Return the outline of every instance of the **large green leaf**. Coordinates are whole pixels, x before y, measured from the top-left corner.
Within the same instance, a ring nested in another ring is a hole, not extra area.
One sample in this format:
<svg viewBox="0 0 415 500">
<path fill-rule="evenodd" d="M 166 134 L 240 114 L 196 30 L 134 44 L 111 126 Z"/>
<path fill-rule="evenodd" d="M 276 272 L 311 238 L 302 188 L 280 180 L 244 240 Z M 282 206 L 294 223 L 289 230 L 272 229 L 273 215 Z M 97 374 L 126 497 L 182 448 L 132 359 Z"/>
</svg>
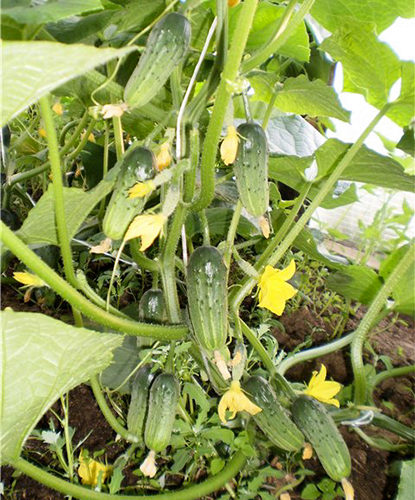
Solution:
<svg viewBox="0 0 415 500">
<path fill-rule="evenodd" d="M 63 188 L 66 221 L 69 238 L 71 238 L 75 235 L 82 223 L 90 212 L 99 202 L 104 197 L 112 190 L 119 168 L 113 167 L 105 178 L 95 188 L 88 192 L 78 188 Z M 17 233 L 24 242 L 28 244 L 38 243 L 58 245 L 58 238 L 54 210 L 54 200 L 53 185 L 51 184 L 48 189 L 43 195 L 37 204 L 29 213 L 22 226 Z"/>
<path fill-rule="evenodd" d="M 20 454 L 23 444 L 40 418 L 60 396 L 102 370 L 109 365 L 112 359 L 112 350 L 119 346 L 123 339 L 121 335 L 98 333 L 82 328 L 76 328 L 42 314 L 17 312 L 9 309 L 1 313 L 2 321 L 1 352 L 2 359 L 1 368 L 1 384 L 2 388 L 0 398 L 1 420 L 0 431 L 2 453 L 0 457 L 3 463 L 12 463 Z"/>
<path fill-rule="evenodd" d="M 129 30 L 139 31 L 144 28 L 154 20 L 164 9 L 166 4 L 164 0 L 136 0 L 123 5 L 122 8 L 114 18 L 114 24 L 117 24 L 120 31 Z"/>
<path fill-rule="evenodd" d="M 275 32 L 279 20 L 285 11 L 285 7 L 275 5 L 267 1 L 261 1 L 258 6 L 249 36 L 247 44 L 247 51 L 254 51 L 268 42 Z M 304 23 L 301 23 L 293 34 L 282 47 L 278 49 L 278 53 L 286 57 L 290 57 L 302 61 L 308 61 L 310 56 L 309 39 Z M 231 38 L 233 33 L 238 27 L 238 20 L 240 11 L 242 4 L 230 10 L 229 31 Z"/>
<path fill-rule="evenodd" d="M 350 117 L 350 112 L 343 109 L 336 93 L 334 89 L 320 80 L 309 81 L 305 75 L 301 75 L 295 78 L 288 78 L 284 83 L 282 88 L 277 91 L 277 95 L 275 101 L 275 106 L 283 111 L 295 113 L 299 115 L 308 115 L 311 117 L 331 117 L 348 122 Z M 254 99 L 260 99 L 266 102 L 269 102 L 274 92 L 272 84 L 269 80 L 269 76 L 273 77 L 276 75 L 260 74 L 250 76 L 249 80 L 255 91 Z"/>
<path fill-rule="evenodd" d="M 415 130 L 412 128 L 407 128 L 399 141 L 396 145 L 396 148 L 399 149 L 407 154 L 412 156 L 413 158 L 415 155 Z"/>
<path fill-rule="evenodd" d="M 57 0 L 36 4 L 32 7 L 22 6 L 14 6 L 10 8 L 2 9 L 2 14 L 10 17 L 20 24 L 43 24 L 57 21 L 86 12 L 100 10 L 104 8 L 99 0 Z"/>
<path fill-rule="evenodd" d="M 393 120 L 399 125 L 403 127 L 409 125 L 415 115 L 415 63 L 411 61 L 402 62 L 401 71 L 401 90 L 399 98 L 393 103 L 390 110 L 388 111 L 387 116 Z"/>
<path fill-rule="evenodd" d="M 389 45 L 378 40 L 374 32 L 355 25 L 348 26 L 344 25 L 329 38 L 323 41 L 320 48 L 328 53 L 337 61 L 342 63 L 344 71 L 344 91 L 363 94 L 368 102 L 379 109 L 387 102 L 390 89 L 400 76 L 400 61 Z"/>
<path fill-rule="evenodd" d="M 53 90 L 67 81 L 78 76 L 107 61 L 116 57 L 121 57 L 135 49 L 131 47 L 120 49 L 113 49 L 109 48 L 101 49 L 90 46 L 74 44 L 68 45 L 52 42 L 19 42 L 2 42 L 2 101 L 1 124 L 2 126 L 40 98 Z"/>
<path fill-rule="evenodd" d="M 382 281 L 374 270 L 365 266 L 355 265 L 351 265 L 335 273 L 330 274 L 326 283 L 329 288 L 347 298 L 366 304 L 370 304 L 382 286 Z"/>
<path fill-rule="evenodd" d="M 368 25 L 375 25 L 377 33 L 379 34 L 393 23 L 397 17 L 410 18 L 415 16 L 415 3 L 411 0 L 373 0 L 362 2 L 362 0 L 316 0 L 311 11 L 312 16 L 323 26 L 329 31 L 334 32 L 343 26 L 345 22 L 353 24 L 364 23 Z"/>
<path fill-rule="evenodd" d="M 402 465 L 398 490 L 398 494 L 395 500 L 413 500 L 414 496 L 415 472 L 415 459 L 406 461 L 402 462 Z"/>
</svg>

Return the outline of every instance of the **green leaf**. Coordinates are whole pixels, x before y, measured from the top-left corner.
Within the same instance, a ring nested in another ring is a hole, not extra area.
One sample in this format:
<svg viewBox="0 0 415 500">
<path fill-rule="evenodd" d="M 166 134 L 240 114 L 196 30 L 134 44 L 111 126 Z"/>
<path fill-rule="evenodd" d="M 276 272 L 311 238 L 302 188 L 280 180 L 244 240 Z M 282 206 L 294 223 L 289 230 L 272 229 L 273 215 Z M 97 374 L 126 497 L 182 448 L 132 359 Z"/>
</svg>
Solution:
<svg viewBox="0 0 415 500">
<path fill-rule="evenodd" d="M 277 96 L 274 105 L 282 111 L 295 113 L 299 115 L 308 115 L 311 117 L 316 117 L 320 116 L 337 118 L 337 119 L 348 122 L 350 117 L 350 112 L 343 109 L 336 93 L 334 89 L 320 80 L 309 81 L 305 75 L 301 75 L 295 78 L 288 78 L 284 83 L 282 89 L 277 91 Z M 262 85 L 261 99 L 268 102 L 275 91 L 267 81 L 267 86 Z M 255 75 L 249 79 L 256 93 L 258 80 L 265 80 L 262 75 Z M 263 91 L 268 88 L 268 93 Z"/>
<path fill-rule="evenodd" d="M 2 341 L 1 402 L 0 406 L 2 414 L 1 426 L 0 430 L 2 453 L 1 459 L 3 463 L 12 463 L 20 455 L 23 444 L 40 418 L 60 396 L 104 369 L 111 362 L 113 350 L 122 342 L 123 336 L 93 332 L 84 328 L 77 328 L 41 314 L 17 312 L 8 309 L 1 313 L 2 321 Z"/>
<path fill-rule="evenodd" d="M 178 449 L 173 456 L 173 464 L 170 470 L 172 474 L 178 474 L 185 467 L 187 463 L 191 460 L 192 456 L 191 452 L 187 449 Z"/>
<path fill-rule="evenodd" d="M 214 442 L 222 441 L 230 446 L 234 441 L 234 433 L 229 429 L 222 428 L 218 427 L 215 427 L 202 430 L 200 434 L 204 439 L 208 439 Z"/>
<path fill-rule="evenodd" d="M 409 125 L 415 115 L 415 63 L 411 61 L 402 62 L 401 71 L 401 90 L 399 98 L 392 103 L 391 107 L 386 115 L 399 125 L 403 127 Z"/>
<path fill-rule="evenodd" d="M 20 24 L 42 24 L 59 21 L 59 20 L 84 13 L 104 9 L 100 0 L 58 0 L 45 3 L 36 4 L 32 7 L 22 6 L 15 6 L 10 8 L 2 9 L 2 14 L 10 17 Z"/>
<path fill-rule="evenodd" d="M 157 16 L 161 14 L 165 7 L 165 0 L 136 0 L 122 6 L 122 8 L 114 18 L 114 24 L 117 24 L 120 31 L 125 31 L 132 30 L 138 32 L 151 23 Z"/>
<path fill-rule="evenodd" d="M 389 45 L 378 40 L 374 31 L 370 31 L 356 25 L 349 26 L 345 24 L 329 38 L 323 41 L 319 48 L 329 53 L 336 61 L 342 62 L 344 72 L 344 84 L 343 91 L 363 94 L 367 101 L 375 107 L 380 108 L 386 104 L 391 87 L 400 76 L 400 61 Z"/>
<path fill-rule="evenodd" d="M 404 152 L 413 157 L 415 156 L 415 130 L 410 128 L 409 128 L 405 130 L 403 135 L 399 141 L 396 145 L 396 149 L 397 148 Z"/>
<path fill-rule="evenodd" d="M 317 487 L 313 484 L 308 484 L 303 490 L 301 494 L 301 499 L 306 500 L 316 500 L 321 497 L 320 496 L 321 494 Z"/>
<path fill-rule="evenodd" d="M 284 13 L 286 8 L 271 3 L 267 1 L 261 1 L 257 8 L 247 43 L 247 50 L 253 52 L 267 43 L 274 34 L 280 18 Z M 299 61 L 308 61 L 310 56 L 309 41 L 308 35 L 303 21 L 291 37 L 287 41 L 278 51 L 278 54 L 287 57 L 296 59 Z M 238 27 L 239 14 L 242 6 L 238 6 L 230 10 L 229 28 L 230 38 L 232 38 L 232 34 Z"/>
<path fill-rule="evenodd" d="M 410 461 L 404 461 L 402 464 L 400 479 L 398 490 L 398 494 L 395 500 L 413 500 L 414 489 L 415 479 L 415 459 Z"/>
<path fill-rule="evenodd" d="M 374 270 L 365 266 L 351 265 L 338 272 L 330 274 L 326 283 L 329 288 L 343 296 L 350 299 L 355 300 L 363 304 L 370 304 L 382 286 L 382 282 Z"/>
<path fill-rule="evenodd" d="M 392 2 L 388 0 L 372 0 L 364 3 L 360 0 L 316 0 L 311 10 L 312 16 L 323 26 L 329 31 L 334 32 L 343 26 L 345 22 L 352 24 L 356 24 L 363 23 L 369 25 L 374 25 L 378 34 L 379 34 L 392 24 L 399 17 L 410 18 L 415 16 L 414 2 L 411 0 L 395 0 Z"/>
<path fill-rule="evenodd" d="M 219 458 L 215 458 L 210 462 L 210 466 L 211 474 L 214 475 L 221 471 L 224 467 L 226 463 L 223 459 Z"/>
<path fill-rule="evenodd" d="M 43 96 L 50 92 L 67 81 L 88 71 L 116 57 L 121 57 L 135 49 L 134 47 L 128 47 L 121 49 L 114 49 L 110 48 L 100 49 L 90 46 L 73 44 L 68 45 L 52 42 L 34 41 L 36 42 L 2 42 L 2 104 L 1 125 L 5 124 Z"/>
<path fill-rule="evenodd" d="M 88 192 L 78 188 L 63 188 L 65 212 L 68 234 L 69 238 L 73 238 L 87 216 L 91 211 L 99 202 L 103 198 L 112 190 L 118 170 L 118 167 L 113 167 L 105 178 L 95 188 Z M 54 212 L 54 199 L 53 186 L 51 183 L 48 189 L 40 199 L 36 206 L 29 213 L 22 226 L 17 233 L 26 244 L 38 243 L 58 245 L 58 240 L 56 224 Z"/>
</svg>

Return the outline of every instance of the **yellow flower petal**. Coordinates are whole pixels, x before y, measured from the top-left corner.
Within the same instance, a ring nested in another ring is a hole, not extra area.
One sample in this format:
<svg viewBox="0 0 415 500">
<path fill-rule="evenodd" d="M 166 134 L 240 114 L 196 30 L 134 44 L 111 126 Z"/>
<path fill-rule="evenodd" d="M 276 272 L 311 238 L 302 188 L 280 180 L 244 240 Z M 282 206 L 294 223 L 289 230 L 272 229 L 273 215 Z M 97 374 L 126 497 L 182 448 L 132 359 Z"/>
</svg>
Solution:
<svg viewBox="0 0 415 500">
<path fill-rule="evenodd" d="M 289 280 L 294 276 L 296 270 L 296 266 L 293 258 L 290 263 L 285 269 L 281 270 L 277 270 L 277 274 L 276 276 L 280 279 L 284 281 L 288 281 Z"/>
<path fill-rule="evenodd" d="M 136 184 L 130 189 L 129 188 L 129 193 L 128 198 L 144 197 L 145 196 L 154 190 L 155 186 L 152 180 L 144 182 L 140 182 Z"/>
<path fill-rule="evenodd" d="M 141 236 L 141 244 L 140 251 L 143 251 L 150 247 L 154 241 L 160 234 L 164 225 L 168 218 L 163 214 L 158 214 L 154 215 L 138 215 L 132 222 L 127 230 L 124 240 L 127 241 Z"/>
<path fill-rule="evenodd" d="M 341 388 L 341 384 L 334 381 L 326 381 L 327 371 L 325 365 L 321 364 L 320 372 L 314 371 L 311 378 L 306 390 L 303 393 L 314 398 L 322 402 L 327 404 L 331 404 L 337 407 L 340 407 L 340 404 L 338 400 L 333 397 L 339 392 Z"/>
<path fill-rule="evenodd" d="M 171 162 L 170 146 L 169 142 L 166 142 L 160 146 L 160 150 L 158 154 L 156 156 L 156 161 L 157 169 L 160 171 L 169 166 Z"/>
<path fill-rule="evenodd" d="M 240 2 L 240 0 L 228 0 L 228 5 L 230 8 L 235 6 L 239 4 Z"/>
<path fill-rule="evenodd" d="M 26 271 L 22 272 L 14 272 L 13 275 L 14 279 L 19 282 L 26 286 L 35 287 L 41 287 L 46 286 L 46 283 L 40 278 L 36 275 Z"/>
<path fill-rule="evenodd" d="M 222 142 L 220 150 L 223 162 L 227 165 L 234 163 L 238 150 L 239 138 L 237 134 L 235 126 L 228 126 L 227 131 L 227 135 Z"/>
<path fill-rule="evenodd" d="M 269 238 L 270 234 L 270 228 L 269 223 L 266 217 L 262 216 L 260 217 L 259 218 L 259 223 L 263 236 L 267 239 Z"/>
<path fill-rule="evenodd" d="M 39 135 L 43 137 L 46 137 L 47 135 L 46 130 L 44 128 L 40 128 L 39 131 Z"/>
<path fill-rule="evenodd" d="M 342 487 L 345 494 L 346 500 L 354 500 L 355 496 L 354 491 L 354 489 L 351 483 L 345 478 L 344 477 L 341 481 Z"/>
<path fill-rule="evenodd" d="M 56 102 L 53 106 L 52 109 L 56 114 L 61 115 L 63 114 L 63 108 L 60 102 Z"/>
<path fill-rule="evenodd" d="M 313 454 L 313 449 L 310 443 L 305 443 L 304 446 L 302 457 L 303 460 L 307 460 L 312 458 Z"/>
<path fill-rule="evenodd" d="M 220 418 L 223 423 L 227 423 L 226 416 L 226 412 L 228 409 L 232 413 L 230 419 L 234 418 L 237 412 L 246 411 L 252 415 L 255 415 L 263 410 L 251 402 L 243 392 L 238 381 L 232 381 L 230 388 L 221 398 L 218 408 L 218 413 Z"/>
<path fill-rule="evenodd" d="M 97 485 L 98 481 L 99 473 L 102 472 L 102 482 L 104 482 L 106 478 L 110 476 L 112 470 L 111 466 L 105 465 L 92 459 L 84 459 L 82 455 L 80 455 L 79 458 L 80 465 L 78 469 L 78 474 L 81 478 L 82 484 L 91 485 Z"/>
<path fill-rule="evenodd" d="M 295 274 L 295 262 L 293 259 L 289 266 L 282 270 L 278 270 L 268 265 L 265 269 L 259 280 L 259 306 L 271 310 L 274 314 L 281 315 L 284 310 L 286 301 L 292 298 L 298 291 L 288 283 L 285 282 Z"/>
</svg>

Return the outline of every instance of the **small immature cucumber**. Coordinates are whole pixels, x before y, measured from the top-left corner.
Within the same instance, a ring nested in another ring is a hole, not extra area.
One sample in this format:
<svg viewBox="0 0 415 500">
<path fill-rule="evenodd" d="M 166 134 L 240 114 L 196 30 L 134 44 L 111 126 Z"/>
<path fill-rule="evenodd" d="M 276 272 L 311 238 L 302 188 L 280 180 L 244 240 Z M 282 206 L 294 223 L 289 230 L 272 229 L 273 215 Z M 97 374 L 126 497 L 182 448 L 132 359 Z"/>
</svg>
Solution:
<svg viewBox="0 0 415 500">
<path fill-rule="evenodd" d="M 142 296 L 140 300 L 139 307 L 139 315 L 140 319 L 148 322 L 157 323 L 162 323 L 166 318 L 166 309 L 163 291 L 159 289 L 150 289 L 145 292 Z"/>
<path fill-rule="evenodd" d="M 133 379 L 131 385 L 131 399 L 127 417 L 127 423 L 128 429 L 131 433 L 140 438 L 144 444 L 144 426 L 148 408 L 149 392 L 151 384 L 157 374 L 150 372 L 152 368 L 150 364 L 146 364 L 139 369 Z"/>
<path fill-rule="evenodd" d="M 349 451 L 345 442 L 332 418 L 322 403 L 308 396 L 301 396 L 296 399 L 292 406 L 292 414 L 294 420 L 314 449 L 324 469 L 330 478 L 339 482 L 350 475 L 351 471 L 351 459 Z"/>
<path fill-rule="evenodd" d="M 259 376 L 251 376 L 243 385 L 243 389 L 247 392 L 253 402 L 263 410 L 252 417 L 256 423 L 268 438 L 281 449 L 291 452 L 295 452 L 303 447 L 305 440 L 304 436 L 291 419 L 289 412 L 280 404 L 274 391 L 270 384 L 263 378 Z"/>
<path fill-rule="evenodd" d="M 106 236 L 114 240 L 118 240 L 122 239 L 129 225 L 135 216 L 141 212 L 145 204 L 146 198 L 129 198 L 129 191 L 136 183 L 146 181 L 154 177 L 155 173 L 155 159 L 154 155 L 149 149 L 142 147 L 137 147 L 126 152 L 125 156 L 122 158 L 120 170 L 117 177 L 115 188 L 107 208 L 103 223 L 103 230 Z"/>
<path fill-rule="evenodd" d="M 209 351 L 219 350 L 225 346 L 227 337 L 227 315 L 228 311 L 227 294 L 227 269 L 219 250 L 210 246 L 201 246 L 191 254 L 187 269 L 187 287 L 190 316 L 196 338 L 203 348 Z"/>
<path fill-rule="evenodd" d="M 268 161 L 268 148 L 266 136 L 261 126 L 255 123 L 243 123 L 236 128 L 240 141 L 236 158 L 233 165 L 239 194 L 244 208 L 252 215 L 257 217 L 263 215 L 267 209 L 269 204 Z"/>
<path fill-rule="evenodd" d="M 124 99 L 130 108 L 136 108 L 147 104 L 161 89 L 164 85 L 174 69 L 185 57 L 189 46 L 191 35 L 191 27 L 190 23 L 186 17 L 179 13 L 174 12 L 168 14 L 157 23 L 152 30 L 149 37 L 144 51 L 140 58 L 139 63 L 129 79 L 125 88 L 124 95 Z"/>
<path fill-rule="evenodd" d="M 161 452 L 169 445 L 175 417 L 177 404 L 179 396 L 179 385 L 178 381 L 174 375 L 167 373 L 162 373 L 156 377 L 150 388 L 149 406 L 145 429 L 145 443 L 148 448 L 157 452 Z"/>
</svg>

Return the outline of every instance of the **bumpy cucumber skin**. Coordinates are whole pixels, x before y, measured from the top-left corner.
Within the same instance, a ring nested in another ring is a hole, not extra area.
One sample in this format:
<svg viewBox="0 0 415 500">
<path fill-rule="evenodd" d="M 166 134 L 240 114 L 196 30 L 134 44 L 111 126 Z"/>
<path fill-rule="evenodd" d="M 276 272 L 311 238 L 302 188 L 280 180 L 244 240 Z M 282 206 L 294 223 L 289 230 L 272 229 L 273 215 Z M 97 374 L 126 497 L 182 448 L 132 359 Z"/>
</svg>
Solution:
<svg viewBox="0 0 415 500">
<path fill-rule="evenodd" d="M 304 436 L 291 419 L 288 411 L 280 404 L 274 391 L 270 384 L 263 378 L 259 376 L 252 376 L 243 384 L 243 388 L 254 403 L 263 410 L 253 417 L 256 423 L 268 438 L 276 445 L 283 450 L 291 452 L 295 452 L 303 447 L 305 440 Z"/>
<path fill-rule="evenodd" d="M 142 320 L 153 323 L 162 323 L 166 318 L 166 310 L 164 296 L 163 291 L 159 289 L 150 289 L 145 292 L 142 296 L 140 300 L 139 307 L 139 316 Z"/>
<path fill-rule="evenodd" d="M 104 234 L 114 240 L 118 240 L 122 239 L 129 225 L 135 216 L 141 212 L 145 204 L 146 198 L 129 198 L 129 189 L 139 182 L 143 182 L 154 177 L 155 173 L 155 157 L 151 150 L 143 147 L 137 147 L 132 150 L 127 152 L 121 161 L 121 166 L 117 178 L 116 185 L 106 211 L 103 223 L 103 228 Z"/>
<path fill-rule="evenodd" d="M 343 478 L 347 478 L 351 472 L 351 457 L 347 446 L 336 425 L 326 409 L 320 402 L 315 399 L 308 396 L 300 396 L 293 404 L 291 409 L 294 421 L 303 432 L 315 451 L 324 469 L 330 478 L 340 482 Z"/>
<path fill-rule="evenodd" d="M 157 23 L 151 32 L 144 51 L 136 68 L 129 79 L 125 88 L 124 97 L 125 102 L 132 108 L 140 107 L 146 104 L 158 93 L 165 83 L 176 66 L 182 61 L 186 54 L 188 49 L 191 37 L 191 27 L 190 23 L 186 17 L 179 13 L 174 12 L 168 14 Z"/>
<path fill-rule="evenodd" d="M 179 396 L 179 383 L 175 376 L 171 374 L 164 373 L 157 376 L 150 388 L 149 406 L 145 429 L 145 443 L 148 448 L 157 452 L 161 452 L 169 445 L 175 417 L 177 404 Z"/>
<path fill-rule="evenodd" d="M 219 350 L 226 345 L 227 333 L 227 315 L 228 311 L 227 286 L 227 269 L 219 250 L 214 247 L 204 246 L 195 250 L 190 257 L 187 269 L 187 287 L 190 316 L 196 338 L 200 345 L 209 351 Z"/>
<path fill-rule="evenodd" d="M 255 123 L 243 123 L 236 128 L 239 135 L 240 141 L 236 158 L 233 165 L 239 194 L 244 208 L 252 215 L 257 217 L 263 215 L 267 209 L 269 204 L 268 161 L 268 146 L 266 136 L 261 126 Z"/>
<path fill-rule="evenodd" d="M 131 399 L 127 417 L 127 425 L 130 432 L 139 438 L 141 438 L 141 444 L 144 444 L 144 426 L 148 408 L 149 392 L 151 384 L 157 374 L 150 372 L 152 368 L 150 364 L 146 364 L 139 369 L 133 379 L 131 385 Z"/>
</svg>

